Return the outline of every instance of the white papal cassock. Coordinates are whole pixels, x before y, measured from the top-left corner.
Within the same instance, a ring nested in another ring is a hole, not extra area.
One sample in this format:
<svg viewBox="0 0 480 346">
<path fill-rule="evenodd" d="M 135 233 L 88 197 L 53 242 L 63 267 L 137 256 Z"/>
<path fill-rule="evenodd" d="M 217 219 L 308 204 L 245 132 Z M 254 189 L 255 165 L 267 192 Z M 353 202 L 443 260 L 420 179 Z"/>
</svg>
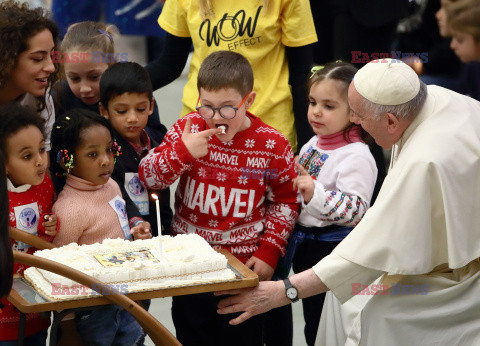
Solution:
<svg viewBox="0 0 480 346">
<path fill-rule="evenodd" d="M 390 169 L 374 205 L 350 234 L 325 258 L 312 268 L 331 291 L 327 294 L 316 342 L 321 345 L 480 345 L 480 102 L 437 86 L 428 86 L 428 96 L 424 107 L 393 148 Z M 367 295 L 354 295 L 360 285 L 371 285 Z M 380 283 L 392 288 L 382 294 L 372 295 Z"/>
</svg>

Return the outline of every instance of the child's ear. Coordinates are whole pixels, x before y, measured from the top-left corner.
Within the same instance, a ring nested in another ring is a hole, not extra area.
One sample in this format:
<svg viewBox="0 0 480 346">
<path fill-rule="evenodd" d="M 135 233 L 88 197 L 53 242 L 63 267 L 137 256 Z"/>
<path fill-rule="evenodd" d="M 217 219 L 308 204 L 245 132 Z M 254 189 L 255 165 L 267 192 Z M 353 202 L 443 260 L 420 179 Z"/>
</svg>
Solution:
<svg viewBox="0 0 480 346">
<path fill-rule="evenodd" d="M 255 91 L 251 91 L 249 96 L 247 98 L 245 102 L 245 109 L 248 110 L 252 105 L 256 97 L 256 93 Z"/>
<path fill-rule="evenodd" d="M 148 113 L 149 117 L 153 112 L 155 104 L 155 100 L 153 96 L 150 103 L 150 108 Z"/>
<path fill-rule="evenodd" d="M 102 116 L 107 119 L 109 119 L 109 117 L 108 110 L 104 107 L 102 103 L 99 103 L 99 111 Z"/>
</svg>

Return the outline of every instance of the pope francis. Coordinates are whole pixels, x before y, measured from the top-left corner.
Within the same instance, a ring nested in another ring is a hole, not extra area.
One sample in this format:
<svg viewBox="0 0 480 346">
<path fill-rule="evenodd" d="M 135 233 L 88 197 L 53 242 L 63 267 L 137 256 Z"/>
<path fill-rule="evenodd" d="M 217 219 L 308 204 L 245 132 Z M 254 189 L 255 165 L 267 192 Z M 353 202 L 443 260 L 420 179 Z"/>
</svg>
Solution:
<svg viewBox="0 0 480 346">
<path fill-rule="evenodd" d="M 480 103 L 470 98 L 437 86 L 426 86 L 409 66 L 397 60 L 383 59 L 370 62 L 358 71 L 349 88 L 348 98 L 355 122 L 361 125 L 384 149 L 393 148 L 390 169 L 374 205 L 350 234 L 326 257 L 311 269 L 295 275 L 284 281 L 262 282 L 255 289 L 220 292 L 216 294 L 235 294 L 219 302 L 218 310 L 221 314 L 244 312 L 230 322 L 237 324 L 252 316 L 312 295 L 328 291 L 316 341 L 318 345 L 480 345 L 480 169 Z"/>
</svg>

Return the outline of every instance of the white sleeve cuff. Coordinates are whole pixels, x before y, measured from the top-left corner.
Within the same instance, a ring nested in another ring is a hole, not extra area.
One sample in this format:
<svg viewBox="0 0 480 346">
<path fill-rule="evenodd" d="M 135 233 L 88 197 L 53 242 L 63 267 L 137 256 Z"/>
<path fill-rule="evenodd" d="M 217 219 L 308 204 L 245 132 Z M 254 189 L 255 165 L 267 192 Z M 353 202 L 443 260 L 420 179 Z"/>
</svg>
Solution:
<svg viewBox="0 0 480 346">
<path fill-rule="evenodd" d="M 364 285 L 368 285 L 385 273 L 385 272 L 364 267 L 347 260 L 333 253 L 325 257 L 313 267 L 313 270 L 320 279 L 332 292 L 342 304 L 344 303 L 354 296 L 357 291 L 358 284 Z"/>
<path fill-rule="evenodd" d="M 325 190 L 324 185 L 317 181 L 313 181 L 315 182 L 315 186 L 314 193 L 312 197 L 312 198 L 308 204 L 305 204 L 305 203 L 302 197 L 302 209 L 303 211 L 308 213 L 313 216 L 318 215 L 318 213 L 323 207 L 325 203 Z"/>
</svg>

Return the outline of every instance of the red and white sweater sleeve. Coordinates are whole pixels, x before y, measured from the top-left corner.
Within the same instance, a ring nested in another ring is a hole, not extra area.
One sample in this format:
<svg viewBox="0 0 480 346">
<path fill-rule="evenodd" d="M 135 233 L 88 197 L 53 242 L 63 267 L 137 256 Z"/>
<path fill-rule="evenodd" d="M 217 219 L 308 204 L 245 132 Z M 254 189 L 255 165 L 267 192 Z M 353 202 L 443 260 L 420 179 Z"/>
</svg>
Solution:
<svg viewBox="0 0 480 346">
<path fill-rule="evenodd" d="M 150 189 L 163 189 L 169 186 L 187 170 L 191 168 L 190 163 L 195 160 L 191 155 L 181 138 L 186 121 L 188 117 L 196 118 L 200 116 L 191 115 L 187 115 L 176 122 L 170 129 L 165 136 L 161 145 L 151 150 L 148 155 L 141 160 L 139 167 L 139 176 L 142 182 Z"/>
<path fill-rule="evenodd" d="M 286 144 L 282 149 L 281 158 L 272 159 L 269 166 L 269 178 L 266 183 L 266 191 L 267 193 L 265 202 L 266 210 L 266 219 L 265 230 L 260 242 L 260 246 L 253 256 L 257 257 L 267 263 L 274 268 L 276 267 L 279 257 L 284 255 L 288 237 L 291 233 L 298 215 L 298 197 L 297 192 L 293 187 L 292 179 L 296 176 L 294 157 L 291 147 L 285 139 Z"/>
</svg>

